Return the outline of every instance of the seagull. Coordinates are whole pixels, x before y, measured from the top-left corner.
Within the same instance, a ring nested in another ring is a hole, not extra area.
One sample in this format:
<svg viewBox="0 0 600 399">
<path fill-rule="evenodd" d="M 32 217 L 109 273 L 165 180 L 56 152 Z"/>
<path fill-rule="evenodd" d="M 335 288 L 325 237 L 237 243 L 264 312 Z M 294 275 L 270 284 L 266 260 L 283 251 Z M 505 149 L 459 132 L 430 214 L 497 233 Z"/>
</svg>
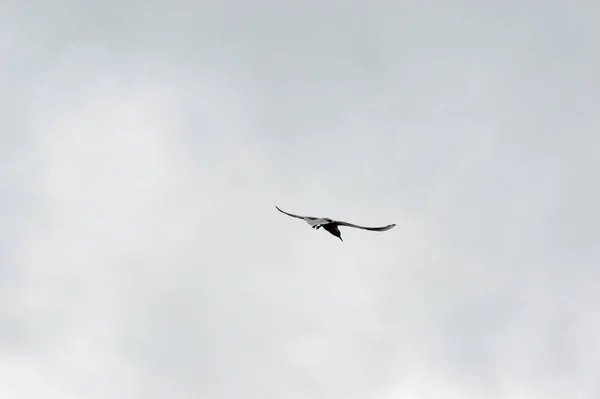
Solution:
<svg viewBox="0 0 600 399">
<path fill-rule="evenodd" d="M 352 227 L 367 230 L 380 232 L 389 230 L 397 225 L 395 224 L 390 224 L 385 226 L 379 227 L 366 227 L 353 224 L 341 221 L 334 220 L 329 218 L 320 218 L 308 216 L 301 216 L 289 213 L 282 210 L 277 206 L 275 206 L 279 211 L 289 216 L 296 218 L 301 219 L 307 222 L 314 229 L 318 229 L 322 227 L 327 231 L 333 235 L 338 237 L 342 242 L 341 233 L 338 227 L 343 226 Z"/>
</svg>

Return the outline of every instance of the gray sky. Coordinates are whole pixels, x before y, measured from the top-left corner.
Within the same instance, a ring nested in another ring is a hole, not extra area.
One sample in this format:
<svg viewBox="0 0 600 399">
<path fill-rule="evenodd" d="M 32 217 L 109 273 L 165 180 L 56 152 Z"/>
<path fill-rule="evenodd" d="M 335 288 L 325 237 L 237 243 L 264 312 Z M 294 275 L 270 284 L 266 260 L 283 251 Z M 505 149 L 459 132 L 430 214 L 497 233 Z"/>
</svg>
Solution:
<svg viewBox="0 0 600 399">
<path fill-rule="evenodd" d="M 258 2 L 137 2 L 35 1 L 6 4 L 0 8 L 0 280 L 0 398 L 108 398 L 301 399 L 600 398 L 600 234 L 599 225 L 600 105 L 600 7 L 585 3 L 549 2 L 528 6 L 523 2 L 310 2 Z M 379 233 L 343 228 L 343 241 L 275 211 L 274 204 L 294 213 L 329 217 L 370 225 L 398 223 L 392 231 Z"/>
</svg>

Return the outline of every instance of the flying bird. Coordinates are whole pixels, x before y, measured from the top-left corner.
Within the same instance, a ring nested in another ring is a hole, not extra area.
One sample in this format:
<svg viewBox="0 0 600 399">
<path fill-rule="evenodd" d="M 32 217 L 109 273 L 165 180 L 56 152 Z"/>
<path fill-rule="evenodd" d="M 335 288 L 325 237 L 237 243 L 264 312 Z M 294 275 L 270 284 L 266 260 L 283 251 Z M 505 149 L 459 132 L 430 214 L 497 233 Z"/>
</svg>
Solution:
<svg viewBox="0 0 600 399">
<path fill-rule="evenodd" d="M 308 216 L 301 216 L 289 213 L 282 210 L 279 207 L 275 206 L 279 211 L 289 216 L 296 218 L 301 219 L 307 222 L 314 229 L 318 229 L 322 227 L 327 231 L 333 235 L 337 237 L 342 241 L 341 234 L 338 226 L 344 226 L 357 228 L 372 231 L 378 231 L 378 232 L 390 230 L 392 228 L 396 226 L 396 224 L 390 224 L 385 226 L 379 227 L 369 227 L 361 226 L 341 221 L 334 220 L 329 218 L 320 218 Z"/>
</svg>

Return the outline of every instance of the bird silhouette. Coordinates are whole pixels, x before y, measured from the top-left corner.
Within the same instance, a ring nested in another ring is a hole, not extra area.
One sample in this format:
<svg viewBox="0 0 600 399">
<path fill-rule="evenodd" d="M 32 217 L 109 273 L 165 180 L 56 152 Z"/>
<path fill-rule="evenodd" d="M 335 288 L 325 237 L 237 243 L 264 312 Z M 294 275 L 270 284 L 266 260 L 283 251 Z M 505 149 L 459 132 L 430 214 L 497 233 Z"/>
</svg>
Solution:
<svg viewBox="0 0 600 399">
<path fill-rule="evenodd" d="M 344 226 L 357 228 L 372 231 L 376 231 L 380 232 L 389 230 L 397 224 L 391 224 L 380 227 L 367 227 L 327 218 L 320 218 L 308 216 L 302 216 L 289 213 L 282 210 L 277 206 L 275 206 L 277 210 L 289 216 L 304 220 L 314 229 L 318 230 L 321 226 L 327 231 L 338 238 L 343 241 L 339 227 L 340 226 Z"/>
</svg>

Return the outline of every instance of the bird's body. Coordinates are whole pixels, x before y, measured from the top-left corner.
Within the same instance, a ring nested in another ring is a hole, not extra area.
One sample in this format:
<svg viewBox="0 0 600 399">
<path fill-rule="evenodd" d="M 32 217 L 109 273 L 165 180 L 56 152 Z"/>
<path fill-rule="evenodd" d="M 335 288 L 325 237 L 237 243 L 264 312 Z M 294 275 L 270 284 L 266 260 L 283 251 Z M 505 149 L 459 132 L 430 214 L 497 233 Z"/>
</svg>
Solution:
<svg viewBox="0 0 600 399">
<path fill-rule="evenodd" d="M 276 206 L 276 209 L 285 214 L 292 217 L 304 220 L 314 229 L 318 229 L 322 227 L 327 231 L 338 238 L 343 241 L 341 237 L 341 233 L 338 226 L 344 226 L 357 228 L 372 231 L 385 231 L 389 230 L 395 226 L 395 224 L 392 224 L 380 227 L 369 227 L 361 226 L 345 222 L 335 220 L 328 218 L 320 218 L 308 216 L 301 216 L 289 213 L 282 210 Z"/>
</svg>

